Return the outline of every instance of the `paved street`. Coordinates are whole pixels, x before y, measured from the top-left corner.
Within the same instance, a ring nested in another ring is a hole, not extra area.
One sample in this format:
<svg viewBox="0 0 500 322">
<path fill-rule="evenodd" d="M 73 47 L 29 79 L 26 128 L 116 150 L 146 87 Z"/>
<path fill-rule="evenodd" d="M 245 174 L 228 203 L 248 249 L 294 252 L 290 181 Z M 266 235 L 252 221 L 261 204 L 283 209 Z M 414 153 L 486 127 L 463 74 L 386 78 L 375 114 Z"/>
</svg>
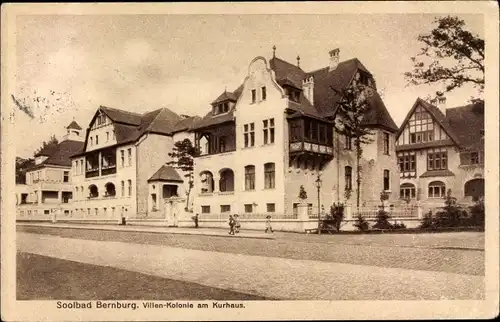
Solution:
<svg viewBox="0 0 500 322">
<path fill-rule="evenodd" d="M 377 246 L 332 244 L 325 238 L 325 242 L 299 241 L 297 236 L 287 238 L 278 236 L 275 240 L 247 239 L 236 239 L 215 237 L 95 231 L 18 227 L 19 230 L 32 232 L 18 232 L 18 251 L 53 257 L 88 264 L 107 266 L 173 280 L 267 298 L 290 299 L 339 299 L 356 300 L 391 299 L 395 300 L 428 299 L 482 299 L 484 283 L 484 252 L 475 250 L 441 249 L 418 247 Z"/>
</svg>

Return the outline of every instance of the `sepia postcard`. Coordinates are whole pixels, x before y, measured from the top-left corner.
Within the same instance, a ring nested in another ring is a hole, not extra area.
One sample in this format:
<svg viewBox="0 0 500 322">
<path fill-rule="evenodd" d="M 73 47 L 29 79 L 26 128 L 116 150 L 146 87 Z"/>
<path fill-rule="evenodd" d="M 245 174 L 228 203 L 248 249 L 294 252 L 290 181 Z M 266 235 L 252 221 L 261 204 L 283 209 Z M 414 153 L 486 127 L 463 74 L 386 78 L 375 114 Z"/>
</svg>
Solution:
<svg viewBox="0 0 500 322">
<path fill-rule="evenodd" d="M 6 321 L 108 321 L 303 320 L 495 318 L 499 310 L 499 15 L 496 1 L 355 1 L 349 2 L 71 3 L 1 5 L 1 318 Z"/>
</svg>

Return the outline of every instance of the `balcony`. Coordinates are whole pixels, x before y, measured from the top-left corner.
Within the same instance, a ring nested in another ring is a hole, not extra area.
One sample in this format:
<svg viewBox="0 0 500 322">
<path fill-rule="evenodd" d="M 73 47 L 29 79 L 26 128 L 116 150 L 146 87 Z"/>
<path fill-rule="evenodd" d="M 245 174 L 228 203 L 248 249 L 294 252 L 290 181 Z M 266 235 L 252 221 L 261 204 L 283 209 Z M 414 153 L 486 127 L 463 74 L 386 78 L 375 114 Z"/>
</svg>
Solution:
<svg viewBox="0 0 500 322">
<path fill-rule="evenodd" d="M 116 167 L 116 165 L 110 165 L 108 166 L 102 166 L 101 170 L 101 174 L 102 176 L 114 174 L 117 172 Z"/>
<path fill-rule="evenodd" d="M 306 152 L 322 154 L 330 156 L 333 156 L 333 148 L 334 147 L 321 144 L 312 143 L 306 142 L 293 142 L 289 144 L 290 152 L 291 153 L 297 153 Z"/>
<path fill-rule="evenodd" d="M 99 170 L 98 168 L 96 169 L 87 169 L 85 175 L 86 178 L 98 177 L 99 175 Z"/>
</svg>

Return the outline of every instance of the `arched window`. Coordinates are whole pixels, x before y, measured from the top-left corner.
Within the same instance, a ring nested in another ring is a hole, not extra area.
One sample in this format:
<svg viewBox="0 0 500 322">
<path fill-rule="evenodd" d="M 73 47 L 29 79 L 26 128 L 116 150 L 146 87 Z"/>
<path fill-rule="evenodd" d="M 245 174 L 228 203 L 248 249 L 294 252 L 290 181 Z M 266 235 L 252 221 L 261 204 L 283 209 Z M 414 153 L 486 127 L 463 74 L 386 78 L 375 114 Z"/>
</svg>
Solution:
<svg viewBox="0 0 500 322">
<path fill-rule="evenodd" d="M 92 198 L 97 198 L 98 196 L 98 187 L 95 185 L 90 185 L 89 188 L 89 197 Z"/>
<path fill-rule="evenodd" d="M 265 164 L 264 165 L 265 185 L 265 189 L 271 189 L 275 188 L 275 163 L 267 163 Z"/>
<path fill-rule="evenodd" d="M 416 196 L 416 189 L 414 184 L 410 183 L 404 183 L 400 185 L 400 198 L 403 199 L 414 199 Z"/>
<path fill-rule="evenodd" d="M 251 165 L 249 165 L 245 167 L 245 190 L 254 190 L 255 188 L 255 166 Z"/>
<path fill-rule="evenodd" d="M 220 173 L 219 188 L 221 192 L 230 191 L 234 191 L 234 172 L 230 169 L 225 169 L 220 171 Z"/>
<path fill-rule="evenodd" d="M 345 166 L 345 190 L 352 190 L 352 167 L 350 166 Z"/>
<path fill-rule="evenodd" d="M 204 171 L 200 173 L 201 185 L 201 193 L 212 193 L 214 189 L 214 185 L 213 174 L 209 171 Z"/>
<path fill-rule="evenodd" d="M 125 196 L 125 185 L 124 181 L 121 181 L 121 195 L 122 197 Z"/>
<path fill-rule="evenodd" d="M 383 172 L 383 188 L 385 191 L 390 190 L 390 174 L 389 170 L 385 169 Z"/>
<path fill-rule="evenodd" d="M 115 185 L 112 183 L 110 182 L 105 185 L 106 192 L 105 190 L 105 196 L 112 197 L 116 195 Z"/>
<path fill-rule="evenodd" d="M 429 183 L 428 190 L 428 197 L 431 198 L 444 198 L 446 195 L 446 187 L 444 183 L 440 181 L 434 181 Z"/>
</svg>

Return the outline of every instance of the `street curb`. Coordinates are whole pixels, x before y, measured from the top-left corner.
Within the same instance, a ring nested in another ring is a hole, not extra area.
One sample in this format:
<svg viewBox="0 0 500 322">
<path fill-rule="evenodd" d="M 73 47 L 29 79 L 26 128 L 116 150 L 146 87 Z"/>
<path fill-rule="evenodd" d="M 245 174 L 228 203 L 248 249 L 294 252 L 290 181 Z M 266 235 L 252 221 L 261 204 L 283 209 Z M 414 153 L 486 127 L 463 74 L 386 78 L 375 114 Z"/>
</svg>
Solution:
<svg viewBox="0 0 500 322">
<path fill-rule="evenodd" d="M 200 233 L 180 231 L 164 231 L 152 230 L 142 229 L 144 230 L 136 229 L 120 229 L 112 226 L 108 227 L 101 227 L 81 226 L 83 227 L 73 226 L 45 225 L 39 225 L 32 223 L 18 223 L 15 225 L 24 226 L 53 228 L 74 229 L 99 230 L 111 231 L 126 232 L 140 232 L 160 234 L 171 234 L 184 235 L 217 237 L 232 238 L 239 238 L 260 239 L 264 239 L 275 240 L 275 235 L 268 236 L 254 235 L 256 236 L 246 235 L 233 235 L 218 233 Z"/>
</svg>

